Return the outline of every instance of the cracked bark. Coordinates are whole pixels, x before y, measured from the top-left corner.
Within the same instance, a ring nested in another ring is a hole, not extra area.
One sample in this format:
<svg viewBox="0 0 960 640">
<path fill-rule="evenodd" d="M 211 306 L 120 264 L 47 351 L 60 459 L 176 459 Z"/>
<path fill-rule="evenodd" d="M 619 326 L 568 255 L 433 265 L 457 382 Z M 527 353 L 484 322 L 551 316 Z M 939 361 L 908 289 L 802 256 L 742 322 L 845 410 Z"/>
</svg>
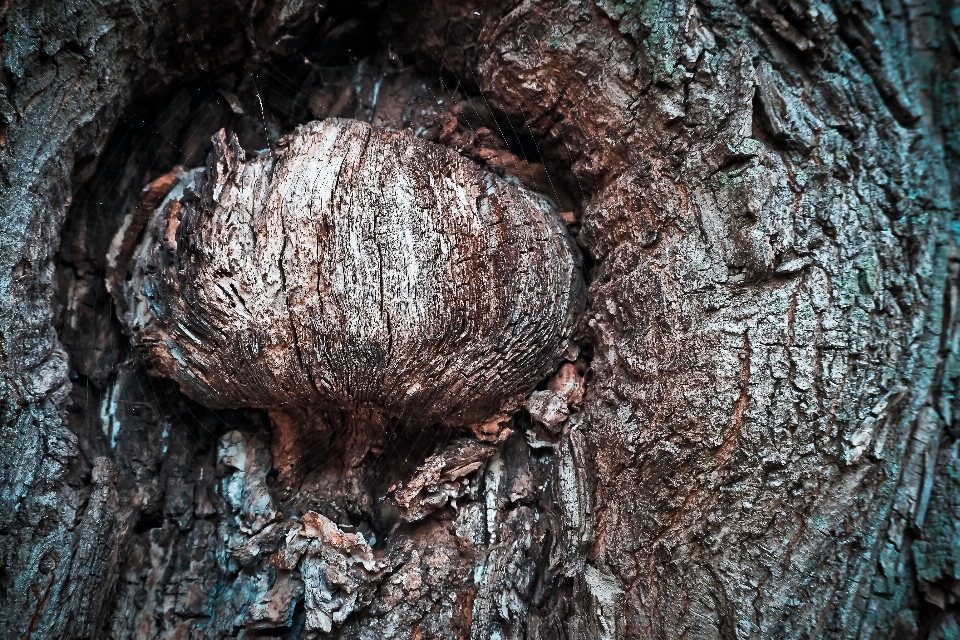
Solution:
<svg viewBox="0 0 960 640">
<path fill-rule="evenodd" d="M 955 201 L 960 195 L 960 90 L 958 8 L 946 2 L 631 2 L 282 3 L 114 1 L 97 4 L 12 2 L 0 9 L 3 32 L 0 269 L 0 411 L 0 620 L 13 638 L 310 637 L 387 638 L 957 637 L 960 578 L 958 471 Z M 103 279 L 109 242 L 148 184 L 177 166 L 201 166 L 217 129 L 235 130 L 249 157 L 307 121 L 337 115 L 404 130 L 447 147 L 554 200 L 580 245 L 589 274 L 588 302 L 569 367 L 547 377 L 518 413 L 468 434 L 442 425 L 425 441 L 399 421 L 385 421 L 375 438 L 356 433 L 344 409 L 307 407 L 280 417 L 249 409 L 211 409 L 182 396 L 174 383 L 147 375 L 110 307 Z M 582 403 L 568 382 L 575 374 L 584 380 Z M 325 430 L 301 432 L 303 421 L 322 421 Z"/>
</svg>

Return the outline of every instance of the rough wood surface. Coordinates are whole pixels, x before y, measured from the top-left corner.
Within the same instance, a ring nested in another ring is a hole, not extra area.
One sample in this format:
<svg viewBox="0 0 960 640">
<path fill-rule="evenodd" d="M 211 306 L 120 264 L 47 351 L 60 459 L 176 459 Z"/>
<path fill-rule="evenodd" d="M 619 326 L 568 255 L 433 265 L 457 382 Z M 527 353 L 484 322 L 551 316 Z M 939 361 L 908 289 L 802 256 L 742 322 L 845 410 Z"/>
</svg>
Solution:
<svg viewBox="0 0 960 640">
<path fill-rule="evenodd" d="M 149 200 L 164 184 L 169 193 L 144 226 L 124 224 L 114 244 L 120 254 L 131 235 L 142 234 L 142 242 L 116 284 L 125 322 L 152 371 L 175 379 L 190 397 L 208 406 L 276 408 L 317 403 L 376 408 L 404 422 L 474 424 L 517 409 L 523 396 L 574 348 L 569 339 L 583 304 L 579 258 L 564 224 L 546 199 L 490 173 L 446 148 L 357 121 L 330 119 L 306 125 L 279 141 L 275 150 L 246 162 L 236 137 L 218 132 L 206 170 L 184 174 L 176 184 L 164 176 L 145 194 Z"/>
<path fill-rule="evenodd" d="M 523 2 L 480 26 L 476 60 L 482 89 L 517 110 L 540 106 L 526 116 L 573 159 L 579 177 L 599 183 L 586 208 L 581 238 L 599 261 L 591 289 L 590 323 L 597 341 L 581 430 L 598 473 L 574 473 L 597 507 L 580 531 L 589 540 L 583 577 L 600 637 L 886 637 L 924 633 L 933 611 L 914 603 L 910 540 L 924 521 L 924 474 L 952 417 L 950 362 L 956 360 L 952 281 L 955 159 L 936 144 L 942 127 L 932 93 L 931 55 L 957 55 L 946 34 L 934 47 L 933 24 L 911 18 L 927 11 L 910 5 L 789 3 L 742 8 L 732 4 L 600 4 L 600 17 L 584 3 L 554 6 Z M 625 37 L 610 36 L 602 17 L 616 22 Z M 928 104 L 926 121 L 917 122 L 918 102 Z"/>
<path fill-rule="evenodd" d="M 0 409 L 0 624 L 15 638 L 303 638 L 322 633 L 341 638 L 955 638 L 960 632 L 957 535 L 958 499 L 956 203 L 960 197 L 960 13 L 947 0 L 808 0 L 573 2 L 165 2 L 39 3 L 17 0 L 3 6 L 0 270 Z M 222 126 L 236 131 L 249 156 L 306 121 L 337 116 L 358 119 L 441 143 L 551 196 L 561 205 L 591 272 L 579 360 L 535 392 L 489 443 L 463 445 L 453 432 L 425 440 L 385 422 L 380 439 L 345 445 L 347 419 L 333 410 L 322 416 L 329 429 L 298 437 L 290 414 L 210 410 L 177 395 L 176 385 L 147 375 L 113 319 L 101 276 L 110 239 L 147 185 L 176 166 L 201 164 L 209 137 Z"/>
</svg>

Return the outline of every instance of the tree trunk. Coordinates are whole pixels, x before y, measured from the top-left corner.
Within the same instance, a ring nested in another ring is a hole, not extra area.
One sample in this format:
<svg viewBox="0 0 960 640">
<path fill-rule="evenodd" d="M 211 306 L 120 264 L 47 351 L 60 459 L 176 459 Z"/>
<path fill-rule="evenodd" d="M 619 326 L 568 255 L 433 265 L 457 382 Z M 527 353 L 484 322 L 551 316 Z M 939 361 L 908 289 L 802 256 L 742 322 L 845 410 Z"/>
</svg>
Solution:
<svg viewBox="0 0 960 640">
<path fill-rule="evenodd" d="M 960 194 L 960 7 L 938 2 L 775 0 L 485 2 L 103 0 L 98 3 L 13 0 L 1 6 L 0 247 L 0 624 L 10 638 L 809 638 L 960 638 L 960 429 L 954 417 L 960 380 L 955 202 Z M 110 242 L 151 182 L 175 168 L 202 166 L 218 129 L 233 131 L 249 158 L 305 122 L 334 116 L 360 120 L 439 143 L 554 201 L 579 246 L 589 291 L 567 364 L 539 385 L 509 422 L 469 433 L 452 426 L 425 430 L 382 419 L 376 437 L 360 437 L 347 413 L 208 408 L 187 398 L 175 382 L 150 375 L 117 315 L 104 279 Z"/>
</svg>

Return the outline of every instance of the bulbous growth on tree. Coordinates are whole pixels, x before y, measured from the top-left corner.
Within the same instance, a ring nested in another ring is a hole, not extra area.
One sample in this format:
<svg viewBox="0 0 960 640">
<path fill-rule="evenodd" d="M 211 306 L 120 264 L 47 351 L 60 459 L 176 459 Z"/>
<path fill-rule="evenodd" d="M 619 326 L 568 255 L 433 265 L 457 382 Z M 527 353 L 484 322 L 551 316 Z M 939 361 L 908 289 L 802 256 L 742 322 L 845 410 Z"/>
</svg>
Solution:
<svg viewBox="0 0 960 640">
<path fill-rule="evenodd" d="M 234 135 L 217 134 L 207 168 L 171 174 L 152 184 L 139 208 L 128 217 L 112 248 L 113 292 L 122 319 L 153 372 L 175 379 L 189 396 L 211 407 L 279 407 L 331 403 L 344 408 L 371 407 L 413 423 L 473 424 L 511 407 L 563 358 L 582 299 L 583 285 L 579 262 L 564 224 L 548 200 L 500 178 L 445 147 L 355 121 L 332 119 L 305 125 L 279 142 L 275 151 L 247 160 Z"/>
</svg>

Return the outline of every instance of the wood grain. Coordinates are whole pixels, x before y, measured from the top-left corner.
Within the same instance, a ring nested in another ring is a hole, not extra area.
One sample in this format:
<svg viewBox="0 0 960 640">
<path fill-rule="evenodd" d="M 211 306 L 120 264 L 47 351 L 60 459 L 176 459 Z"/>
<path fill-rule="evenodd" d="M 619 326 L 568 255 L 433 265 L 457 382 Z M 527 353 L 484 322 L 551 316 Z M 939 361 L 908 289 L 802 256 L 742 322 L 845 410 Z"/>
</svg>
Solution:
<svg viewBox="0 0 960 640">
<path fill-rule="evenodd" d="M 235 137 L 219 131 L 207 167 L 183 173 L 147 224 L 120 296 L 124 321 L 153 371 L 175 379 L 189 396 L 211 407 L 279 407 L 331 402 L 341 407 L 375 407 L 411 423 L 473 424 L 514 405 L 563 358 L 581 302 L 583 286 L 579 262 L 563 222 L 550 201 L 491 173 L 444 147 L 352 120 L 330 119 L 305 125 L 279 142 L 277 149 L 246 161 Z"/>
</svg>

